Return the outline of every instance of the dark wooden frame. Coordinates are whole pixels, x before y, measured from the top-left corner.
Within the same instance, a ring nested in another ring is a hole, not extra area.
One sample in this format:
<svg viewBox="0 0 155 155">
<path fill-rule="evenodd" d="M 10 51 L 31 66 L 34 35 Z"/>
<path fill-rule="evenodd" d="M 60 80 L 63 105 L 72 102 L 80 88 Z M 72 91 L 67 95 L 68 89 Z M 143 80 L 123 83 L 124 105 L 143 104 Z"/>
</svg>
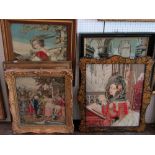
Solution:
<svg viewBox="0 0 155 155">
<path fill-rule="evenodd" d="M 84 33 L 82 34 L 81 32 L 80 37 L 80 46 L 79 44 L 80 49 L 80 53 L 79 57 L 82 58 L 84 57 L 84 39 L 87 38 L 105 38 L 112 37 L 116 38 L 119 37 L 117 38 L 126 37 L 149 37 L 149 41 L 148 45 L 147 56 L 154 57 L 155 57 L 154 47 L 155 45 L 154 46 L 155 42 L 155 34 L 153 33 Z"/>
<path fill-rule="evenodd" d="M 119 56 L 114 56 L 108 59 L 94 59 L 82 58 L 80 61 L 81 78 L 81 82 L 79 90 L 78 99 L 80 105 L 81 119 L 80 127 L 80 131 L 85 132 L 91 132 L 115 131 L 144 131 L 145 127 L 145 113 L 146 109 L 150 102 L 151 94 L 152 94 L 150 84 L 150 79 L 152 67 L 154 63 L 153 59 L 152 59 L 149 57 L 144 57 L 135 59 L 123 58 Z M 138 127 L 87 127 L 86 124 L 86 117 L 85 112 L 86 112 L 85 108 L 86 104 L 86 65 L 88 64 L 145 64 L 145 76 L 144 85 L 142 107 L 140 113 L 140 123 Z"/>
<path fill-rule="evenodd" d="M 12 20 L 2 20 L 2 33 L 4 42 L 5 60 L 8 61 L 13 61 L 14 59 L 13 49 L 12 44 L 12 39 L 11 32 L 10 28 L 11 24 L 17 23 L 22 24 L 22 23 L 27 24 L 44 24 L 59 25 L 63 25 L 67 26 L 68 36 L 68 50 L 67 48 L 68 53 L 67 60 L 74 61 L 75 61 L 75 53 L 76 35 L 76 20 L 72 19 L 68 20 L 55 20 L 49 19 L 45 20 L 33 19 L 23 19 L 19 20 L 15 19 L 10 19 Z"/>
<path fill-rule="evenodd" d="M 7 69 L 5 72 L 5 78 L 8 86 L 9 94 L 9 99 L 10 109 L 12 116 L 13 121 L 12 122 L 12 128 L 14 133 L 19 133 L 17 134 L 26 133 L 40 133 L 38 134 L 45 133 L 72 133 L 74 129 L 72 116 L 73 118 L 73 114 L 72 105 L 73 107 L 72 98 L 72 73 L 71 69 L 41 69 L 43 70 L 37 69 L 20 69 L 14 68 L 16 69 Z M 64 77 L 65 79 L 65 100 L 66 106 L 65 104 L 66 121 L 64 125 L 35 125 L 21 124 L 20 121 L 19 110 L 19 106 L 17 103 L 16 83 L 15 80 L 18 77 L 35 77 L 33 76 L 52 77 Z"/>
<path fill-rule="evenodd" d="M 14 68 L 19 69 L 72 69 L 72 62 L 70 61 L 53 62 L 52 63 L 46 62 L 33 62 L 29 63 L 25 62 L 20 62 L 16 61 L 18 62 L 6 61 L 8 62 L 4 62 L 3 65 L 3 66 L 5 70 L 10 69 L 16 69 Z"/>
</svg>

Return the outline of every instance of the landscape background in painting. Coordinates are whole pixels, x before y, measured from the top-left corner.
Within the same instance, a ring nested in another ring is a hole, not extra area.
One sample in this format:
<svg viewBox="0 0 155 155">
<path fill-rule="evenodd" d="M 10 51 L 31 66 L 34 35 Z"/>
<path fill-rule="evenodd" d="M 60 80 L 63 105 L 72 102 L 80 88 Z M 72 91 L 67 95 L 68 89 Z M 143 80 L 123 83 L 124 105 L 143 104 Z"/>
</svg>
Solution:
<svg viewBox="0 0 155 155">
<path fill-rule="evenodd" d="M 20 120 L 21 124 L 23 124 L 48 125 L 65 124 L 65 79 L 62 77 L 52 77 L 54 78 L 48 77 L 19 77 L 15 79 L 17 80 L 16 81 L 17 97 L 19 110 Z"/>
<path fill-rule="evenodd" d="M 106 38 L 100 37 L 96 38 L 84 38 L 84 55 L 85 57 L 96 58 L 109 57 L 107 56 L 119 55 L 123 57 L 132 58 L 146 56 L 147 54 L 149 38 L 147 37 L 109 37 Z"/>
<path fill-rule="evenodd" d="M 45 60 L 45 56 L 47 57 L 46 60 L 54 61 L 61 60 L 67 60 L 67 36 L 67 27 L 63 25 L 59 25 L 39 24 L 21 24 L 13 23 L 15 24 L 11 24 L 11 33 L 12 37 L 13 51 L 15 55 L 16 59 L 23 60 L 36 61 L 40 61 Z M 39 45 L 34 48 L 32 45 L 32 41 L 35 41 L 33 40 L 44 42 L 44 45 L 43 45 L 39 47 Z M 43 53 L 40 57 L 40 54 L 37 55 L 37 51 L 38 52 L 40 51 Z"/>
<path fill-rule="evenodd" d="M 145 64 L 87 64 L 86 69 L 86 125 L 89 126 L 125 126 L 123 127 L 130 126 L 138 126 L 140 117 L 140 111 L 142 103 L 143 83 L 144 79 L 144 74 Z"/>
</svg>

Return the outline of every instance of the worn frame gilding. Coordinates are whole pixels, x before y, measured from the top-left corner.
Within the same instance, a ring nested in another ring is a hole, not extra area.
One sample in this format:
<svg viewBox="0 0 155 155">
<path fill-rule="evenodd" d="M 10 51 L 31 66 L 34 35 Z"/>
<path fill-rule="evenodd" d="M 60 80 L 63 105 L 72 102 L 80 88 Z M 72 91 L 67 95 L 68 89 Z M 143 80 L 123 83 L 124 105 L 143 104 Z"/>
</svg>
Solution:
<svg viewBox="0 0 155 155">
<path fill-rule="evenodd" d="M 10 109 L 12 116 L 12 129 L 14 133 L 19 133 L 17 134 L 26 133 L 40 133 L 38 134 L 45 133 L 72 133 L 73 131 L 73 127 L 72 114 L 73 116 L 72 109 L 72 73 L 70 69 L 61 69 L 57 70 L 51 69 L 23 69 L 25 70 L 19 69 L 9 69 L 5 71 L 5 78 L 8 86 L 9 92 L 9 99 Z M 64 77 L 65 79 L 65 102 L 66 118 L 65 125 L 26 125 L 28 124 L 21 125 L 20 122 L 19 110 L 17 102 L 16 84 L 15 82 L 17 77 L 32 77 L 34 76 L 53 77 Z"/>
<path fill-rule="evenodd" d="M 144 131 L 145 127 L 145 113 L 146 109 L 150 102 L 151 94 L 150 77 L 152 69 L 154 62 L 150 57 L 144 57 L 135 59 L 123 58 L 119 56 L 114 56 L 108 59 L 94 59 L 82 58 L 80 61 L 81 78 L 81 82 L 79 90 L 78 99 L 80 105 L 81 119 L 80 127 L 80 131 L 85 132 L 92 132 L 117 131 Z M 138 127 L 90 127 L 86 126 L 86 117 L 85 112 L 86 112 L 85 108 L 86 104 L 86 65 L 89 64 L 145 64 L 145 75 L 142 100 L 142 105 L 140 113 L 140 122 Z"/>
</svg>

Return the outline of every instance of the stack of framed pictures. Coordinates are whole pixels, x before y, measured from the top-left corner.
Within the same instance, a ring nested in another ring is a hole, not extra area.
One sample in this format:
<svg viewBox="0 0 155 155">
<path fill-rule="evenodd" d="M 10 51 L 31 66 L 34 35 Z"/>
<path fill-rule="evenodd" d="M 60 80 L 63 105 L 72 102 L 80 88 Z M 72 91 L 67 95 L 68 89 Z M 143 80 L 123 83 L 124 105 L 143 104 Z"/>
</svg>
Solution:
<svg viewBox="0 0 155 155">
<path fill-rule="evenodd" d="M 81 119 L 80 130 L 84 132 L 103 131 L 143 131 L 145 128 L 145 113 L 147 106 L 150 102 L 153 81 L 152 74 L 154 62 L 153 58 L 154 44 L 155 39 L 154 35 L 150 34 L 81 34 L 80 41 L 81 50 L 80 57 L 80 67 L 81 73 L 80 86 L 78 98 L 80 104 L 81 114 Z"/>
<path fill-rule="evenodd" d="M 68 19 L 70 20 L 1 20 L 3 40 L 5 52 L 5 61 L 4 65 L 5 71 L 5 76 L 9 91 L 9 100 L 12 117 L 12 128 L 15 133 L 26 133 L 30 132 L 37 133 L 71 133 L 74 129 L 72 115 L 73 102 L 72 89 L 75 79 L 75 64 L 76 28 L 76 20 Z M 80 130 L 89 132 L 96 131 L 109 131 L 113 130 L 128 131 L 143 131 L 145 128 L 145 122 L 144 117 L 147 106 L 150 102 L 151 93 L 154 83 L 154 56 L 155 35 L 151 33 L 106 33 L 104 34 L 80 34 L 80 67 L 81 73 L 80 86 L 78 98 L 80 104 L 81 118 Z"/>
<path fill-rule="evenodd" d="M 75 71 L 75 59 L 76 27 L 76 20 L 68 19 L 70 20 L 2 20 L 2 31 L 5 53 L 5 62 L 4 64 L 6 81 L 9 89 L 9 100 L 12 117 L 12 125 L 14 133 L 26 133 L 30 132 L 37 133 L 69 133 L 73 132 L 74 126 L 73 127 L 72 110 L 72 90 L 73 78 Z"/>
</svg>

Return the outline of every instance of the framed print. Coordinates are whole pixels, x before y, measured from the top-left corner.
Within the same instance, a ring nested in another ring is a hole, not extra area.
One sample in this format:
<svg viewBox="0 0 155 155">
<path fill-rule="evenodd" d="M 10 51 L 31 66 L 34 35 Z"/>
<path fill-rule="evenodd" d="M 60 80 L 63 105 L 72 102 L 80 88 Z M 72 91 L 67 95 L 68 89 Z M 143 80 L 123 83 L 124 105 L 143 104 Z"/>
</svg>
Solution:
<svg viewBox="0 0 155 155">
<path fill-rule="evenodd" d="M 3 99 L 3 98 L 1 86 L 0 84 L 0 120 L 4 120 L 6 117 L 4 108 Z"/>
<path fill-rule="evenodd" d="M 72 69 L 72 62 L 70 61 L 53 62 L 52 63 L 46 62 L 38 62 L 40 63 L 32 62 L 31 63 L 25 62 L 18 62 L 18 61 L 16 62 L 8 61 L 3 63 L 5 71 L 7 69 L 12 69 L 16 68 L 19 69 L 17 68 L 24 69 Z"/>
<path fill-rule="evenodd" d="M 94 59 L 82 58 L 80 62 L 81 78 L 81 84 L 78 99 L 80 104 L 81 110 L 81 116 L 82 118 L 80 126 L 80 130 L 88 132 L 89 131 L 130 131 L 134 130 L 139 131 L 143 131 L 145 127 L 145 111 L 147 106 L 150 102 L 151 93 L 150 82 L 150 77 L 152 66 L 154 62 L 150 57 L 145 57 L 134 59 L 125 58 L 118 56 L 114 56 L 108 59 Z"/>
<path fill-rule="evenodd" d="M 145 33 L 146 34 L 134 33 L 110 33 L 107 33 L 103 34 L 81 34 L 80 38 L 81 42 L 80 45 L 81 47 L 80 51 L 81 51 L 80 57 L 95 58 L 97 58 L 110 57 L 115 55 L 119 55 L 126 58 L 135 58 L 140 57 L 147 56 L 147 55 L 152 57 L 153 56 L 154 42 L 155 38 L 153 34 Z"/>
<path fill-rule="evenodd" d="M 75 59 L 75 45 L 76 39 L 75 35 L 76 31 L 76 20 L 42 20 L 33 20 L 29 19 L 21 20 L 17 20 L 13 19 L 15 20 L 2 20 L 2 26 L 4 42 L 5 54 L 5 59 L 8 61 L 12 60 L 27 61 L 64 61 L 69 60 L 74 61 Z"/>
<path fill-rule="evenodd" d="M 12 128 L 15 133 L 30 133 L 28 132 L 37 133 L 73 133 L 72 110 L 72 73 L 70 69 L 61 69 L 57 70 L 53 69 L 23 69 L 25 70 L 19 69 L 9 69 L 5 71 L 5 76 L 9 91 L 9 98 L 10 108 L 13 120 L 12 124 Z"/>
</svg>

